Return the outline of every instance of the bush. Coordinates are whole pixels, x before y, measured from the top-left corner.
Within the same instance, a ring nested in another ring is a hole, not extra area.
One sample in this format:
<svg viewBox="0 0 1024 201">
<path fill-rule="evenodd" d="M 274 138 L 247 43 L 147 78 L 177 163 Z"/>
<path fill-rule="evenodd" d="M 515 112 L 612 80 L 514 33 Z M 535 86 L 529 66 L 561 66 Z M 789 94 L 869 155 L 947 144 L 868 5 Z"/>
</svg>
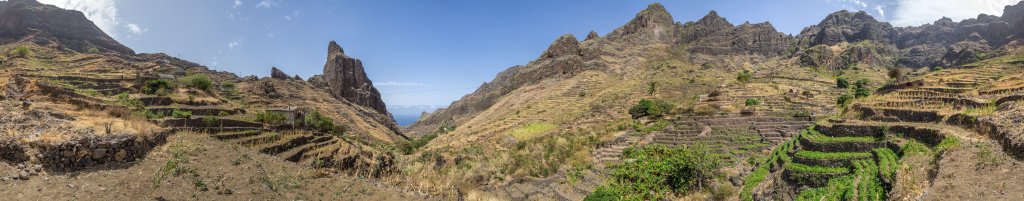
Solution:
<svg viewBox="0 0 1024 201">
<path fill-rule="evenodd" d="M 146 81 L 145 85 L 144 85 L 142 90 L 144 94 L 154 94 L 163 96 L 169 94 L 174 90 L 174 86 L 166 80 L 160 79 L 155 80 L 150 80 Z"/>
<path fill-rule="evenodd" d="M 761 102 L 761 101 L 755 98 L 749 98 L 745 100 L 745 106 L 749 106 L 747 107 L 759 105 Z"/>
<path fill-rule="evenodd" d="M 721 176 L 719 169 L 723 163 L 722 156 L 701 145 L 684 148 L 669 148 L 662 145 L 651 145 L 638 148 L 630 148 L 623 153 L 625 158 L 631 159 L 612 170 L 609 185 L 602 187 L 590 195 L 593 199 L 614 197 L 618 199 L 629 200 L 661 200 L 665 193 L 683 193 L 708 187 L 707 183 Z"/>
<path fill-rule="evenodd" d="M 837 101 L 837 105 L 840 107 L 844 107 L 845 108 L 854 98 L 853 96 L 847 93 L 838 97 Z"/>
<path fill-rule="evenodd" d="M 864 79 L 859 79 L 861 80 L 856 81 L 854 86 L 856 87 L 854 88 L 867 88 L 868 80 Z"/>
<path fill-rule="evenodd" d="M 673 109 L 675 107 L 670 103 L 659 100 L 653 100 L 643 99 L 640 101 L 629 110 L 630 115 L 635 119 L 648 116 L 655 117 L 659 117 L 665 114 Z"/>
<path fill-rule="evenodd" d="M 868 89 L 862 88 L 858 88 L 856 89 L 855 90 L 855 97 L 857 98 L 861 98 L 869 96 L 871 93 Z"/>
<path fill-rule="evenodd" d="M 30 55 L 31 51 L 29 48 L 25 47 L 17 47 L 8 54 L 10 54 L 12 58 L 26 58 Z"/>
<path fill-rule="evenodd" d="M 188 86 L 193 88 L 198 89 L 205 91 L 209 91 L 211 89 L 212 83 L 207 75 L 203 74 L 194 74 L 187 76 L 180 79 L 181 83 L 186 83 Z"/>
<path fill-rule="evenodd" d="M 619 193 L 615 191 L 614 190 L 604 186 L 599 186 L 595 191 L 588 195 L 584 198 L 584 201 L 614 201 L 619 200 Z"/>
<path fill-rule="evenodd" d="M 742 82 L 748 82 L 750 81 L 752 77 L 752 73 L 748 70 L 743 70 L 742 72 L 738 73 L 737 77 L 737 81 Z"/>
<path fill-rule="evenodd" d="M 175 118 L 191 118 L 192 114 L 192 112 L 190 111 L 186 111 L 175 109 L 173 111 L 172 109 L 172 114 L 171 116 Z"/>
<path fill-rule="evenodd" d="M 415 139 L 399 143 L 396 147 L 402 153 L 407 155 L 412 153 L 425 145 L 437 137 L 437 134 L 432 133 Z"/>
<path fill-rule="evenodd" d="M 257 121 L 262 123 L 274 125 L 284 123 L 285 119 L 286 121 L 286 117 L 284 114 L 277 112 L 263 111 L 265 112 L 261 112 L 257 113 Z"/>
<path fill-rule="evenodd" d="M 101 51 L 97 48 L 95 47 L 91 47 L 87 49 L 88 54 L 89 53 L 94 53 L 92 54 L 98 53 Z"/>
<path fill-rule="evenodd" d="M 303 120 L 303 124 L 310 127 L 315 130 L 326 133 L 340 136 L 346 131 L 346 127 L 335 125 L 332 119 L 323 115 L 318 111 L 314 111 L 314 112 L 305 116 Z"/>
<path fill-rule="evenodd" d="M 849 86 L 849 81 L 844 77 L 837 77 L 836 80 L 836 86 L 839 88 L 848 88 Z"/>
<path fill-rule="evenodd" d="M 203 121 L 206 126 L 213 126 L 217 125 L 218 121 L 219 120 L 215 117 L 211 116 L 205 116 L 204 118 L 203 116 Z"/>
</svg>

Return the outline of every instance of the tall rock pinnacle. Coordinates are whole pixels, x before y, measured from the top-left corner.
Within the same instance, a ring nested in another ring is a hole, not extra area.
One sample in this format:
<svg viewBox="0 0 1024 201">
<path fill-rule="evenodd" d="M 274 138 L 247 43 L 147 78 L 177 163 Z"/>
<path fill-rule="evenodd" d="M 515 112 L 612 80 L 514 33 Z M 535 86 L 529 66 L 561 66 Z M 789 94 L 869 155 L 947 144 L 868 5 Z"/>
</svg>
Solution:
<svg viewBox="0 0 1024 201">
<path fill-rule="evenodd" d="M 382 100 L 378 91 L 367 76 L 360 60 L 345 55 L 343 49 L 336 42 L 330 41 L 328 48 L 328 56 L 323 72 L 323 81 L 326 83 L 329 93 L 336 98 L 340 99 L 344 99 L 356 104 L 371 108 L 382 114 L 388 115 L 385 104 Z"/>
</svg>

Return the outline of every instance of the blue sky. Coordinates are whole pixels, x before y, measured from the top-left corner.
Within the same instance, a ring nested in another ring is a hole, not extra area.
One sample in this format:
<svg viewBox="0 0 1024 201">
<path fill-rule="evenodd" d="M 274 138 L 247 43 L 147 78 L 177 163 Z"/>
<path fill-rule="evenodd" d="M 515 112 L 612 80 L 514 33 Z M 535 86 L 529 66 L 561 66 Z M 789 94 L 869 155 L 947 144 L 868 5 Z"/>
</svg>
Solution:
<svg viewBox="0 0 1024 201">
<path fill-rule="evenodd" d="M 496 1 L 460 0 L 442 1 L 395 1 L 389 0 L 355 1 L 310 0 L 298 1 L 270 0 L 41 0 L 42 2 L 82 11 L 99 26 L 123 43 L 139 52 L 150 53 L 161 52 L 200 63 L 214 69 L 233 72 L 242 76 L 249 75 L 268 76 L 273 65 L 290 74 L 297 74 L 305 78 L 321 73 L 326 57 L 327 42 L 334 40 L 341 44 L 347 54 L 362 60 L 367 72 L 396 116 L 405 116 L 449 104 L 493 78 L 495 74 L 511 66 L 524 64 L 536 58 L 560 35 L 570 33 L 582 38 L 591 29 L 603 35 L 629 21 L 636 13 L 655 1 L 639 0 L 554 1 L 546 0 Z M 695 21 L 713 9 L 734 24 L 770 21 L 780 31 L 796 35 L 803 27 L 815 24 L 828 14 L 842 9 L 866 11 L 880 19 L 899 25 L 919 25 L 946 16 L 959 20 L 976 16 L 980 13 L 1001 14 L 1002 7 L 1017 0 L 902 0 L 898 1 L 838 0 L 759 1 L 755 0 L 716 1 L 661 1 L 678 22 Z"/>
</svg>

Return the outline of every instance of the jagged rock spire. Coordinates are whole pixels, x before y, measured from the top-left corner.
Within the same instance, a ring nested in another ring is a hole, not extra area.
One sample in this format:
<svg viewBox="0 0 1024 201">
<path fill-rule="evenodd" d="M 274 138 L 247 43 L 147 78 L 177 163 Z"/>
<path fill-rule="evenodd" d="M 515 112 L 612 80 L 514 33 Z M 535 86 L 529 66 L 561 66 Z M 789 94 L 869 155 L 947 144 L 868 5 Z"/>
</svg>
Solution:
<svg viewBox="0 0 1024 201">
<path fill-rule="evenodd" d="M 552 58 L 565 55 L 581 55 L 580 42 L 571 34 L 565 34 L 556 39 L 542 55 L 542 58 Z"/>
<path fill-rule="evenodd" d="M 340 99 L 344 99 L 356 104 L 371 108 L 382 114 L 388 115 L 385 104 L 382 100 L 378 91 L 367 76 L 360 60 L 345 55 L 342 48 L 335 41 L 331 41 L 328 46 L 328 57 L 323 71 L 322 82 L 326 83 L 329 93 L 336 98 Z"/>
</svg>

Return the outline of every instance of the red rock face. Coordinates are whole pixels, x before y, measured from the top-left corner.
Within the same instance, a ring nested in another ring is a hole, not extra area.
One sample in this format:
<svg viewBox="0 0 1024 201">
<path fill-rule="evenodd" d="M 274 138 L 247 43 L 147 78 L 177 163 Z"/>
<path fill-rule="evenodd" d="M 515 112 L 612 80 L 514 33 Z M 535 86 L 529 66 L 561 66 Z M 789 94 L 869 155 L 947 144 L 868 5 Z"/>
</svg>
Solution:
<svg viewBox="0 0 1024 201">
<path fill-rule="evenodd" d="M 107 51 L 128 54 L 134 54 L 133 50 L 124 46 L 106 34 L 80 12 L 62 9 L 55 6 L 42 4 L 33 0 L 12 0 L 0 3 L 0 43 L 7 43 L 16 42 L 28 37 L 34 36 L 33 41 L 44 46 L 55 42 L 61 46 L 81 52 L 85 52 L 92 48 L 96 48 L 101 51 Z"/>
<path fill-rule="evenodd" d="M 328 58 L 323 70 L 322 81 L 317 81 L 325 83 L 330 94 L 339 99 L 344 99 L 356 104 L 371 108 L 382 114 L 388 115 L 385 104 L 380 97 L 380 93 L 373 85 L 367 76 L 360 60 L 346 56 L 341 48 L 336 42 L 331 41 L 328 48 Z"/>
</svg>

